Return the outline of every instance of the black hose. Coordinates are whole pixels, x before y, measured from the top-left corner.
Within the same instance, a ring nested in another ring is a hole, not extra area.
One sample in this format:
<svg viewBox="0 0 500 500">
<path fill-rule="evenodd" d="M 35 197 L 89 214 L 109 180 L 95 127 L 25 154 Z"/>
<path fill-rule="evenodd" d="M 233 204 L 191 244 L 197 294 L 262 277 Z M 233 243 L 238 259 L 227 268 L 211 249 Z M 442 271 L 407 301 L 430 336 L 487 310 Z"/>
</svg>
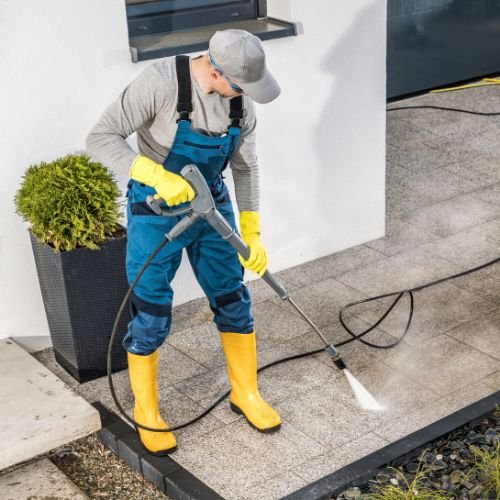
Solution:
<svg viewBox="0 0 500 500">
<path fill-rule="evenodd" d="M 388 112 L 392 111 L 408 109 L 436 109 L 441 110 L 458 112 L 475 115 L 488 116 L 496 116 L 500 115 L 500 113 L 494 112 L 488 113 L 490 112 L 482 112 L 452 108 L 444 107 L 429 105 L 423 105 L 419 106 L 405 106 L 390 108 L 386 108 Z"/>
<path fill-rule="evenodd" d="M 440 279 L 421 286 L 368 298 L 349 303 L 342 307 L 339 313 L 339 319 L 342 326 L 353 337 L 333 345 L 337 348 L 356 340 L 370 347 L 378 349 L 386 349 L 393 348 L 401 342 L 408 332 L 413 317 L 414 303 L 413 293 L 443 282 L 471 273 L 492 265 L 500 261 L 500 257 L 496 259 L 466 271 Z M 107 373 L 110 390 L 115 404 L 124 418 L 136 427 L 153 432 L 171 432 L 192 425 L 209 413 L 229 395 L 230 391 L 226 392 L 201 414 L 186 423 L 165 429 L 156 429 L 139 424 L 126 413 L 118 401 L 113 385 L 111 361 L 112 355 L 112 349 L 120 318 L 134 288 L 147 267 L 153 259 L 169 241 L 166 237 L 153 252 L 141 268 L 129 288 L 117 313 L 109 343 L 107 358 Z M 399 301 L 407 293 L 410 298 L 410 308 L 408 320 L 404 331 L 401 337 L 393 343 L 385 345 L 378 345 L 361 339 L 367 334 L 383 322 Z M 342 316 L 344 311 L 356 305 L 395 295 L 398 296 L 380 318 L 372 326 L 357 335 L 347 327 Z M 459 109 L 424 105 L 422 106 L 415 106 L 388 108 L 387 112 L 408 109 L 435 109 L 487 116 L 498 116 L 500 113 L 485 113 Z M 294 355 L 277 360 L 262 367 L 256 371 L 260 372 L 278 364 L 323 352 L 324 347 L 316 350 Z"/>
</svg>

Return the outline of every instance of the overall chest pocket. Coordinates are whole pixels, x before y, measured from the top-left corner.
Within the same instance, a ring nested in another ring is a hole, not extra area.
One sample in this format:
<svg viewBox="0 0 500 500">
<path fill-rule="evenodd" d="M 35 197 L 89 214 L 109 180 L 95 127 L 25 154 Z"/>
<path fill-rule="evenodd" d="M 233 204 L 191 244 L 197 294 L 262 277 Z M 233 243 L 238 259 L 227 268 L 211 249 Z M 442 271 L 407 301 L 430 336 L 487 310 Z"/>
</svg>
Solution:
<svg viewBox="0 0 500 500">
<path fill-rule="evenodd" d="M 222 150 L 224 149 L 223 145 L 216 145 L 200 144 L 186 140 L 182 143 L 185 145 L 196 148 L 211 150 Z"/>
</svg>

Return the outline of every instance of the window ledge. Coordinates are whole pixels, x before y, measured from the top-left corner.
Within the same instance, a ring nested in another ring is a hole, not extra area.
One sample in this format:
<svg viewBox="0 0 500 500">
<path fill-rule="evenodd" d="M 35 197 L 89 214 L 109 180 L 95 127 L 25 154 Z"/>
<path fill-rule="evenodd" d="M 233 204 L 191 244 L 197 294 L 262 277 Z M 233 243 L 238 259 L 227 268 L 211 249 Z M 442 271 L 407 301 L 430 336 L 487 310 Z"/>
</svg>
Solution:
<svg viewBox="0 0 500 500">
<path fill-rule="evenodd" d="M 294 23 L 268 17 L 261 19 L 256 19 L 220 24 L 169 33 L 143 36 L 130 39 L 130 49 L 133 62 L 136 62 L 186 53 L 199 51 L 207 49 L 209 40 L 216 31 L 222 29 L 243 29 L 257 35 L 260 39 L 265 40 L 290 36 L 295 36 L 302 33 L 301 23 Z"/>
</svg>

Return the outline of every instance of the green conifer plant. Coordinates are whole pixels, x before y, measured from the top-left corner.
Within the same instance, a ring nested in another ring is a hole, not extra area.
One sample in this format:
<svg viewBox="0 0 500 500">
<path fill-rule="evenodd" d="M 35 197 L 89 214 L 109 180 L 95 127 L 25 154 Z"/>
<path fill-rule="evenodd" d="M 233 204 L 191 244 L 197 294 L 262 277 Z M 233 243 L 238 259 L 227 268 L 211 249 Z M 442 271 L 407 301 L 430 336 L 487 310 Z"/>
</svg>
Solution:
<svg viewBox="0 0 500 500">
<path fill-rule="evenodd" d="M 31 166 L 27 169 L 20 187 L 15 196 L 16 213 L 29 223 L 33 235 L 39 240 L 53 247 L 55 252 L 68 251 L 83 247 L 98 249 L 100 243 L 112 237 L 120 228 L 118 221 L 121 214 L 118 199 L 120 192 L 113 176 L 101 163 L 91 161 L 88 155 L 68 155 L 47 163 L 43 162 Z"/>
</svg>

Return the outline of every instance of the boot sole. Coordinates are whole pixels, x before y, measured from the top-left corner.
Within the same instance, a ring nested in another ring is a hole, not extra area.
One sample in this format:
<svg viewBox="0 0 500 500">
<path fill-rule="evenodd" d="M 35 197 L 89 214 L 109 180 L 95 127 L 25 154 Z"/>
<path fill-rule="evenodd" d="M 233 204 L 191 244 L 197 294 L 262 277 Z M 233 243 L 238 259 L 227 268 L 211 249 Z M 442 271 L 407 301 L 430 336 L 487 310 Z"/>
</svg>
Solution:
<svg viewBox="0 0 500 500">
<path fill-rule="evenodd" d="M 162 450 L 155 452 L 151 451 L 148 449 L 143 445 L 143 448 L 150 454 L 154 456 L 161 457 L 167 456 L 176 451 L 177 449 L 177 444 L 175 447 L 167 449 L 168 450 Z"/>
<path fill-rule="evenodd" d="M 144 450 L 145 450 L 151 455 L 160 457 L 169 455 L 177 450 L 177 445 L 171 448 L 164 450 L 160 450 L 155 452 L 148 449 L 140 439 L 140 437 L 137 426 L 135 429 L 139 438 L 139 440 Z"/>
<path fill-rule="evenodd" d="M 230 402 L 230 407 L 233 412 L 240 415 L 243 415 L 251 427 L 262 433 L 268 434 L 273 433 L 279 430 L 281 426 L 281 423 L 273 427 L 272 427 L 265 429 L 261 429 L 257 427 L 249 420 L 241 409 L 234 404 Z"/>
</svg>

